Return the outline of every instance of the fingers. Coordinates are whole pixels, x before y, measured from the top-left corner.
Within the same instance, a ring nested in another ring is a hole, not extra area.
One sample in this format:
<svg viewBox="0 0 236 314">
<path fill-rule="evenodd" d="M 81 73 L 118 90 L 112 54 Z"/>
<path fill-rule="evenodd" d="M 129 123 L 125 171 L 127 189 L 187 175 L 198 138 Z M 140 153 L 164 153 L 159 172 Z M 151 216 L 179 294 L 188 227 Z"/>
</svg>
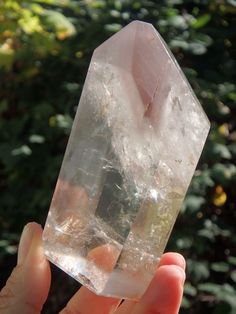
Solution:
<svg viewBox="0 0 236 314">
<path fill-rule="evenodd" d="M 125 301 L 118 309 L 116 313 L 119 314 L 141 314 L 151 313 L 174 314 L 178 313 L 180 305 L 182 298 L 183 288 L 183 284 L 185 277 L 185 271 L 186 264 L 183 256 L 177 253 L 167 253 L 162 256 L 157 271 L 152 281 L 147 290 L 139 302 Z"/>
<path fill-rule="evenodd" d="M 184 270 L 180 267 L 175 265 L 163 265 L 158 268 L 156 274 L 144 295 L 138 304 L 135 305 L 131 313 L 134 314 L 158 313 L 167 314 L 178 314 L 182 298 L 184 281 L 185 279 L 185 274 Z"/>
<path fill-rule="evenodd" d="M 184 258 L 181 254 L 172 252 L 164 253 L 158 265 L 158 267 L 165 265 L 174 265 L 178 266 L 184 270 L 185 270 L 186 266 L 186 262 Z"/>
<path fill-rule="evenodd" d="M 185 260 L 179 253 L 167 253 L 162 256 L 156 273 L 151 283 L 141 300 L 137 303 L 130 301 L 126 301 L 115 311 L 121 300 L 107 297 L 97 296 L 86 288 L 82 287 L 72 298 L 68 303 L 66 307 L 60 314 L 91 314 L 89 313 L 98 314 L 112 313 L 123 314 L 144 314 L 148 313 L 177 314 L 179 310 L 183 292 L 183 286 L 185 278 Z M 112 268 L 114 260 L 108 253 L 113 251 L 107 246 L 103 246 L 96 249 L 89 254 L 88 258 L 108 271 Z"/>
<path fill-rule="evenodd" d="M 40 313 L 43 305 L 47 297 L 50 285 L 51 276 L 50 271 L 49 264 L 45 258 L 43 253 L 41 236 L 42 238 L 42 230 L 41 226 L 35 223 L 30 223 L 25 226 L 22 234 L 19 246 L 18 257 L 18 262 L 16 268 L 14 269 L 5 286 L 0 293 L 0 313 L 9 314 L 21 313 L 28 314 L 33 314 Z"/>
<path fill-rule="evenodd" d="M 82 287 L 71 299 L 68 303 L 65 309 L 63 309 L 59 314 L 103 314 L 114 313 L 114 312 L 122 300 L 118 299 L 109 297 L 98 296 L 86 288 L 86 287 Z M 115 262 L 118 256 L 118 253 L 116 249 L 110 245 L 107 244 L 94 249 L 88 254 L 87 259 L 91 261 L 100 268 L 108 272 L 112 270 Z"/>
</svg>

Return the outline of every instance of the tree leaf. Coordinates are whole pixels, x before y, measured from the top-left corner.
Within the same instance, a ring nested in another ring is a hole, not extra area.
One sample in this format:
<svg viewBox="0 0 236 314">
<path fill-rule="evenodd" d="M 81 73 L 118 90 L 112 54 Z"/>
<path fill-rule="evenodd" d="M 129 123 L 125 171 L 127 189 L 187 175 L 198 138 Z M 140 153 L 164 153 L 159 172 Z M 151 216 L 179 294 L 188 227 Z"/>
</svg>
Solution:
<svg viewBox="0 0 236 314">
<path fill-rule="evenodd" d="M 186 294 L 192 296 L 196 296 L 197 292 L 197 291 L 196 287 L 195 287 L 189 283 L 187 282 L 184 286 L 184 294 Z"/>
<path fill-rule="evenodd" d="M 34 134 L 29 137 L 29 141 L 30 143 L 34 143 L 41 144 L 45 142 L 45 138 L 43 136 L 36 134 Z"/>
<path fill-rule="evenodd" d="M 198 290 L 204 292 L 210 293 L 212 294 L 219 295 L 222 289 L 222 286 L 218 284 L 208 282 L 208 283 L 199 284 L 197 287 Z"/>
<path fill-rule="evenodd" d="M 229 266 L 227 263 L 223 262 L 219 262 L 215 263 L 212 263 L 211 265 L 211 269 L 217 272 L 228 272 L 230 267 Z"/>
<path fill-rule="evenodd" d="M 192 23 L 192 27 L 196 29 L 202 28 L 203 27 L 208 24 L 211 19 L 211 15 L 209 14 L 205 14 L 199 17 L 195 20 Z"/>
<path fill-rule="evenodd" d="M 236 270 L 233 270 L 230 275 L 231 279 L 236 283 Z"/>
<path fill-rule="evenodd" d="M 29 146 L 25 145 L 23 145 L 19 147 L 12 150 L 12 154 L 13 156 L 24 155 L 28 156 L 31 155 L 32 151 Z"/>
<path fill-rule="evenodd" d="M 61 13 L 57 11 L 49 10 L 44 10 L 43 16 L 44 16 L 46 22 L 56 33 L 59 39 L 64 39 L 68 37 L 70 37 L 76 34 L 76 30 L 75 27 L 66 16 Z"/>
<path fill-rule="evenodd" d="M 205 202 L 205 201 L 204 197 L 195 195 L 188 195 L 185 200 L 184 203 L 183 207 L 184 207 L 183 211 L 187 210 L 192 213 L 198 211 Z"/>
</svg>

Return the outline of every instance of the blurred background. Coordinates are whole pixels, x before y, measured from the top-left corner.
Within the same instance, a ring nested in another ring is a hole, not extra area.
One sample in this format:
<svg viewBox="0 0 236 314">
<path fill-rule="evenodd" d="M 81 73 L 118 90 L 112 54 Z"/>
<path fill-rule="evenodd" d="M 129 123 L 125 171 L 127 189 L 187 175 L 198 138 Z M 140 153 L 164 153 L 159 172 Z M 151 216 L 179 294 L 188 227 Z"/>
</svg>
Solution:
<svg viewBox="0 0 236 314">
<path fill-rule="evenodd" d="M 235 196 L 236 174 L 236 0 L 168 0 L 164 1 L 140 0 L 31 0 L 0 0 L 0 196 L 0 286 L 2 287 L 16 261 L 17 244 L 24 224 L 33 220 L 44 224 L 70 131 L 72 123 L 93 49 L 114 33 L 134 19 L 138 19 L 152 23 L 168 43 L 201 102 L 211 122 L 211 131 L 199 165 L 167 248 L 181 253 L 187 258 L 187 280 L 181 313 L 231 313 L 236 314 L 236 200 Z M 53 267 L 53 283 L 48 301 L 42 313 L 57 313 L 61 307 L 79 287 L 78 283 Z"/>
</svg>

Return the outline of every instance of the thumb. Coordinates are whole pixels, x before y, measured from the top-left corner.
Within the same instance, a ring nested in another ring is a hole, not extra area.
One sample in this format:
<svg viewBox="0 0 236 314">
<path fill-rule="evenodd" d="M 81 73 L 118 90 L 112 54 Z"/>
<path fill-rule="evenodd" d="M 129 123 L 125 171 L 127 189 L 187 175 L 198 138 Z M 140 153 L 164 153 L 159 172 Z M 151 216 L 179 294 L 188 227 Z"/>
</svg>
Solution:
<svg viewBox="0 0 236 314">
<path fill-rule="evenodd" d="M 13 314 L 17 313 L 32 314 L 40 313 L 48 294 L 51 278 L 49 263 L 44 256 L 42 246 L 42 230 L 41 226 L 35 223 L 30 223 L 25 226 L 22 234 L 19 246 L 18 255 L 18 260 L 17 264 L 9 278 L 5 286 L 0 293 L 0 314 Z"/>
</svg>

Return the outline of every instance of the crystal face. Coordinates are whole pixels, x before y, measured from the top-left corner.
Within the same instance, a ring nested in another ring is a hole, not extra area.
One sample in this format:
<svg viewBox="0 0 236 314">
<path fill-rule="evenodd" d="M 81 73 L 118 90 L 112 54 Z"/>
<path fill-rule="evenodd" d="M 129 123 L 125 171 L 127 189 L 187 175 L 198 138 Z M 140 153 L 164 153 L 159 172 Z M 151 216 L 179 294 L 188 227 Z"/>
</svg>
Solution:
<svg viewBox="0 0 236 314">
<path fill-rule="evenodd" d="M 90 65 L 58 180 L 43 235 L 44 250 L 48 259 L 97 294 L 138 300 L 149 284 L 155 272 L 159 259 L 163 252 L 203 148 L 209 129 L 209 121 L 177 63 L 163 40 L 153 26 L 147 23 L 134 21 L 106 41 L 95 50 Z"/>
</svg>

